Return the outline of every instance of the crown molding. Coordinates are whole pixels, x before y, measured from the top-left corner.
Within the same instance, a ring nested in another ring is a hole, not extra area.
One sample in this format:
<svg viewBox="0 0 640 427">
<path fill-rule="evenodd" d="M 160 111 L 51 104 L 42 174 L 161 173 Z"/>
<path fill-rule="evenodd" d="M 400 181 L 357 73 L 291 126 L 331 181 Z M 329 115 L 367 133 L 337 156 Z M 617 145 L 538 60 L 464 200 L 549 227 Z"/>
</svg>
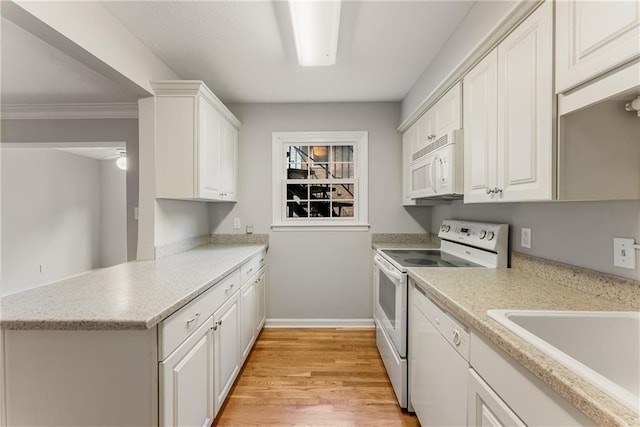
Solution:
<svg viewBox="0 0 640 427">
<path fill-rule="evenodd" d="M 14 104 L 2 105 L 0 109 L 0 118 L 4 120 L 18 120 L 22 119 L 29 120 L 58 119 L 138 119 L 138 107 L 137 103 L 82 103 L 80 104 Z"/>
</svg>

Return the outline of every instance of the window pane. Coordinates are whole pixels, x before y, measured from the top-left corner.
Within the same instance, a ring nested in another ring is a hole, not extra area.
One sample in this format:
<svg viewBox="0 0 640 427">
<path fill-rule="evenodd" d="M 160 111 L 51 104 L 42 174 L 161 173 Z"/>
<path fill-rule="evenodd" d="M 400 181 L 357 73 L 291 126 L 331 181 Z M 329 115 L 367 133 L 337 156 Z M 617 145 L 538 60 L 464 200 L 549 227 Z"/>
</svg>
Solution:
<svg viewBox="0 0 640 427">
<path fill-rule="evenodd" d="M 310 148 L 309 154 L 313 162 L 320 162 L 320 163 L 329 161 L 329 146 L 314 146 L 305 148 Z"/>
<path fill-rule="evenodd" d="M 331 185 L 327 184 L 321 185 L 314 185 L 310 186 L 310 194 L 311 194 L 310 198 L 311 200 L 315 199 L 330 200 L 330 193 L 332 190 Z"/>
<path fill-rule="evenodd" d="M 309 146 L 288 146 L 286 151 L 287 163 L 300 163 L 309 161 Z"/>
<path fill-rule="evenodd" d="M 315 163 L 308 166 L 310 166 L 310 178 L 313 179 L 327 179 L 328 177 L 328 171 L 329 165 L 325 163 L 326 164 L 319 164 Z"/>
<path fill-rule="evenodd" d="M 310 216 L 315 217 L 331 217 L 330 202 L 328 201 L 323 201 L 319 202 L 315 201 L 309 201 L 310 211 Z"/>
<path fill-rule="evenodd" d="M 287 184 L 287 200 L 309 200 L 309 195 L 308 191 L 309 189 L 307 184 Z"/>
<path fill-rule="evenodd" d="M 341 179 L 352 179 L 354 176 L 354 163 L 335 163 L 330 166 L 330 173 L 332 178 Z"/>
<path fill-rule="evenodd" d="M 333 201 L 333 210 L 332 208 L 333 217 L 354 217 L 354 202 L 351 200 L 341 200 L 339 201 Z"/>
<path fill-rule="evenodd" d="M 308 201 L 288 201 L 287 203 L 286 216 L 289 218 L 297 218 L 295 217 L 307 218 L 309 209 L 308 208 Z"/>
<path fill-rule="evenodd" d="M 309 163 L 293 163 L 289 164 L 288 163 L 287 176 L 288 179 L 307 179 L 308 175 Z"/>
<path fill-rule="evenodd" d="M 354 184 L 333 184 L 331 191 L 332 197 L 334 200 L 338 199 L 350 199 L 350 200 L 354 199 Z"/>
<path fill-rule="evenodd" d="M 353 162 L 353 146 L 349 145 L 343 146 L 332 146 L 333 155 L 332 160 L 334 162 Z"/>
</svg>

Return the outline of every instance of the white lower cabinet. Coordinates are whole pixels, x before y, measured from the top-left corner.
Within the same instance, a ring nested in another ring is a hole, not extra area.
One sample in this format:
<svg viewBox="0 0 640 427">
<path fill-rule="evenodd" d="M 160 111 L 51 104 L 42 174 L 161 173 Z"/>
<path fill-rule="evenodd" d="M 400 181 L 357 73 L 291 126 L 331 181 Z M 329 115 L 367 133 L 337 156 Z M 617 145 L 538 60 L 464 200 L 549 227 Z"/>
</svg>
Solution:
<svg viewBox="0 0 640 427">
<path fill-rule="evenodd" d="M 256 290 L 257 279 L 252 278 L 243 285 L 241 289 L 241 338 L 242 360 L 245 360 L 251 350 L 253 344 L 256 336 L 256 314 L 257 316 L 256 299 L 257 295 Z"/>
<path fill-rule="evenodd" d="M 161 409 L 160 424 L 164 426 L 183 427 L 181 426 L 208 427 L 213 420 L 215 411 L 213 395 L 213 386 L 214 374 L 213 365 L 214 343 L 214 324 L 213 317 L 209 317 L 188 339 L 165 360 L 161 362 L 159 371 L 161 395 Z"/>
<path fill-rule="evenodd" d="M 256 338 L 264 326 L 266 318 L 266 269 L 263 268 L 261 272 L 258 275 L 258 280 L 255 286 L 256 302 L 256 314 L 255 333 Z"/>
<path fill-rule="evenodd" d="M 236 291 L 227 301 L 227 302 L 214 313 L 213 318 L 214 322 L 217 327 L 215 338 L 214 363 L 215 363 L 215 398 L 216 412 L 220 409 L 239 371 L 241 365 L 240 354 L 240 324 L 241 324 L 239 303 L 240 292 Z"/>
<path fill-rule="evenodd" d="M 522 421 L 482 379 L 473 369 L 469 369 L 468 388 L 468 426 L 487 427 L 520 426 L 524 427 L 525 425 Z"/>
</svg>

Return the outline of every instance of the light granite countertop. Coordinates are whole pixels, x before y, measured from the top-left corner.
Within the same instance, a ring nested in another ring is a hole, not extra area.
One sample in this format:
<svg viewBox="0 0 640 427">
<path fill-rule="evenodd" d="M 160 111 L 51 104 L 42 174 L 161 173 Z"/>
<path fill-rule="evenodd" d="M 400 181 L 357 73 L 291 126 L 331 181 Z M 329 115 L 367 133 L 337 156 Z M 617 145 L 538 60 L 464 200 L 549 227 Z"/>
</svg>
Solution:
<svg viewBox="0 0 640 427">
<path fill-rule="evenodd" d="M 0 328 L 5 329 L 108 330 L 135 329 L 150 329 L 212 286 L 253 256 L 266 248 L 267 244 L 247 244 L 243 245 L 207 245 L 159 260 L 130 262 L 102 269 L 30 290 L 0 298 Z"/>
<path fill-rule="evenodd" d="M 440 249 L 440 242 L 424 242 L 422 243 L 372 243 L 372 248 L 375 249 Z"/>
<path fill-rule="evenodd" d="M 590 418 L 599 425 L 640 425 L 640 418 L 631 410 L 516 335 L 488 316 L 487 309 L 534 309 L 608 311 L 638 311 L 638 307 L 607 299 L 578 290 L 514 269 L 440 268 L 411 268 L 408 274 L 420 284 L 438 301 L 462 321 L 483 335 Z"/>
</svg>

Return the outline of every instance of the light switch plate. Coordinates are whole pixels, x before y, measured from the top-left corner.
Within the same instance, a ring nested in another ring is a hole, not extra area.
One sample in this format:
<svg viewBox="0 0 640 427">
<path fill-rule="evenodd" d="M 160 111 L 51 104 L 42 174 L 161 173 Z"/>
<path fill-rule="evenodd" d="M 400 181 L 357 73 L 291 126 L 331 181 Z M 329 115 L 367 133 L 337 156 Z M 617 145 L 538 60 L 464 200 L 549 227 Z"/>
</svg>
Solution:
<svg viewBox="0 0 640 427">
<path fill-rule="evenodd" d="M 233 223 L 233 228 L 237 230 L 239 230 L 241 227 L 241 219 L 239 218 L 234 218 Z"/>
<path fill-rule="evenodd" d="M 530 228 L 522 228 L 521 231 L 521 247 L 526 248 L 531 248 L 531 242 L 532 232 Z"/>
<path fill-rule="evenodd" d="M 614 265 L 617 267 L 632 269 L 636 269 L 636 257 L 634 245 L 636 240 L 627 238 L 614 238 Z"/>
</svg>

